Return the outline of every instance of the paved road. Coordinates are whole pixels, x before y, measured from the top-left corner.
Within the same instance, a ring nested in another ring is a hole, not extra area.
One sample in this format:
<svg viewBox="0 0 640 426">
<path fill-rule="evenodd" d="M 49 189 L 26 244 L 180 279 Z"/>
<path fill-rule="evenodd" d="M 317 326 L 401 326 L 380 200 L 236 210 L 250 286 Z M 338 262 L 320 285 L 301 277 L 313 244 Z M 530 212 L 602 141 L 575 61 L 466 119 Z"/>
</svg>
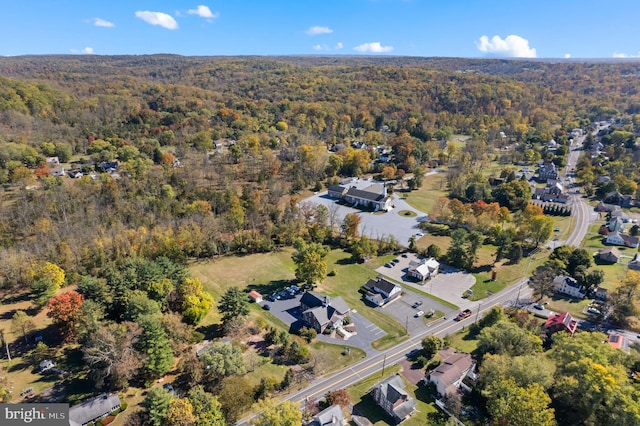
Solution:
<svg viewBox="0 0 640 426">
<path fill-rule="evenodd" d="M 527 277 L 515 285 L 507 288 L 482 301 L 471 317 L 461 321 L 456 322 L 449 316 L 428 327 L 421 333 L 413 336 L 406 341 L 394 347 L 363 360 L 327 377 L 317 379 L 312 382 L 304 389 L 286 396 L 282 399 L 301 403 L 308 398 L 314 397 L 319 399 L 330 391 L 347 387 L 354 384 L 371 375 L 382 371 L 382 369 L 398 363 L 407 357 L 410 352 L 421 347 L 421 340 L 427 335 L 435 335 L 443 337 L 456 332 L 470 325 L 496 305 L 512 305 L 519 293 L 521 298 L 525 298 L 530 290 L 526 285 Z M 237 425 L 248 425 L 253 417 L 246 417 L 238 422 Z"/>
</svg>

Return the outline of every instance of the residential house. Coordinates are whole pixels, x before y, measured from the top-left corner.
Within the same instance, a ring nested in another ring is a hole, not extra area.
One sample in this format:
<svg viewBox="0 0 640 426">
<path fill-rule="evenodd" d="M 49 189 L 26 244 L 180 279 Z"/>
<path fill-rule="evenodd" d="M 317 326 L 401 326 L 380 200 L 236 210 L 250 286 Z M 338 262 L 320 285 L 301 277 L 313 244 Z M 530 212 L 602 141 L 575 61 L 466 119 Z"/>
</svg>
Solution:
<svg viewBox="0 0 640 426">
<path fill-rule="evenodd" d="M 328 196 L 332 198 L 336 198 L 341 199 L 343 198 L 347 191 L 347 188 L 344 187 L 340 185 L 330 185 L 328 188 Z"/>
<path fill-rule="evenodd" d="M 608 232 L 607 234 L 613 232 L 624 232 L 624 222 L 622 218 L 618 217 L 613 217 L 608 221 L 605 226 Z"/>
<path fill-rule="evenodd" d="M 611 346 L 617 349 L 620 349 L 626 352 L 629 352 L 629 343 L 628 339 L 625 338 L 625 336 L 614 333 L 613 333 L 609 335 L 607 343 Z"/>
<path fill-rule="evenodd" d="M 572 129 L 570 135 L 575 138 L 582 136 L 583 136 L 584 132 L 583 129 L 577 128 L 576 129 Z"/>
<path fill-rule="evenodd" d="M 603 151 L 605 147 L 602 143 L 598 141 L 593 144 L 591 148 L 592 153 L 592 156 L 597 156 Z M 605 183 L 609 181 L 611 179 L 607 176 L 602 176 L 602 178 L 606 178 L 608 180 L 604 181 L 600 181 L 600 177 L 599 179 L 600 184 L 601 183 Z"/>
<path fill-rule="evenodd" d="M 66 172 L 67 171 L 63 168 L 52 168 L 51 170 L 50 168 L 49 175 L 52 176 L 65 176 Z"/>
<path fill-rule="evenodd" d="M 55 367 L 55 363 L 51 360 L 49 359 L 45 359 L 39 363 L 39 372 L 42 373 L 47 371 Z"/>
<path fill-rule="evenodd" d="M 613 247 L 607 247 L 599 250 L 595 257 L 602 262 L 613 263 L 617 263 L 621 257 L 621 253 L 617 248 Z"/>
<path fill-rule="evenodd" d="M 570 313 L 566 312 L 561 314 L 556 314 L 552 316 L 547 320 L 545 324 L 545 328 L 548 334 L 552 334 L 561 331 L 566 331 L 573 335 L 574 334 L 578 324 L 577 320 L 572 317 Z"/>
<path fill-rule="evenodd" d="M 538 169 L 538 182 L 545 182 L 549 179 L 554 179 L 554 180 L 558 179 L 559 174 L 556 165 L 552 162 L 543 162 Z"/>
<path fill-rule="evenodd" d="M 69 409 L 69 418 L 70 426 L 85 426 L 99 419 L 107 416 L 112 412 L 120 408 L 121 402 L 117 394 L 104 394 L 87 400 L 78 405 L 74 406 Z"/>
<path fill-rule="evenodd" d="M 623 223 L 628 223 L 629 221 L 629 217 L 626 213 L 621 210 L 617 209 L 619 210 L 615 210 L 610 213 L 611 220 L 618 220 L 622 222 Z"/>
<path fill-rule="evenodd" d="M 377 211 L 388 211 L 391 207 L 391 198 L 387 195 L 386 186 L 383 184 L 373 184 L 368 187 L 361 190 L 354 187 L 349 188 L 343 198 L 348 203 L 353 205 L 371 209 Z"/>
<path fill-rule="evenodd" d="M 593 295 L 595 299 L 597 299 L 602 301 L 606 301 L 607 299 L 607 289 L 602 287 L 597 287 Z"/>
<path fill-rule="evenodd" d="M 448 394 L 452 394 L 456 392 L 461 388 L 470 392 L 471 389 L 463 383 L 463 380 L 468 377 L 475 380 L 476 376 L 474 372 L 476 363 L 472 358 L 470 354 L 458 352 L 452 348 L 447 348 L 437 352 L 443 360 L 442 363 L 431 372 L 428 376 L 428 380 L 435 385 L 438 393 L 444 397 Z"/>
<path fill-rule="evenodd" d="M 551 152 L 555 152 L 557 149 L 559 145 L 554 139 L 551 139 L 547 144 L 547 151 Z"/>
<path fill-rule="evenodd" d="M 310 292 L 305 292 L 300 300 L 300 306 L 304 320 L 319 333 L 324 332 L 326 328 L 330 326 L 336 328 L 342 327 L 343 319 L 350 315 L 350 309 L 341 297 L 336 297 L 332 299 L 328 296 Z"/>
<path fill-rule="evenodd" d="M 378 306 L 381 306 L 401 296 L 402 288 L 398 285 L 387 280 L 380 276 L 369 280 L 362 286 L 365 291 L 365 299 Z"/>
<path fill-rule="evenodd" d="M 624 235 L 616 231 L 617 232 L 612 232 L 608 234 L 605 240 L 606 244 L 622 246 L 633 248 L 637 248 L 640 241 L 640 238 L 634 236 Z"/>
<path fill-rule="evenodd" d="M 630 269 L 635 270 L 639 270 L 640 272 L 640 253 L 636 253 L 633 259 L 629 262 L 628 267 Z"/>
<path fill-rule="evenodd" d="M 258 303 L 262 302 L 263 299 L 261 294 L 258 292 L 254 290 L 253 290 L 249 292 L 249 297 L 253 302 Z"/>
<path fill-rule="evenodd" d="M 59 157 L 55 156 L 53 157 L 46 157 L 46 161 L 47 165 L 58 165 L 60 164 Z"/>
<path fill-rule="evenodd" d="M 394 375 L 375 385 L 372 390 L 373 398 L 376 403 L 388 414 L 393 418 L 396 424 L 401 422 L 409 417 L 416 409 L 416 402 L 404 389 L 404 383 L 399 375 Z"/>
<path fill-rule="evenodd" d="M 419 262 L 411 261 L 409 264 L 407 275 L 419 281 L 424 281 L 437 275 L 439 271 L 439 262 L 433 258 L 427 258 L 429 259 L 422 258 Z"/>
<path fill-rule="evenodd" d="M 346 426 L 348 423 L 344 415 L 342 408 L 338 405 L 334 404 L 325 409 L 317 414 L 313 416 L 312 420 L 306 426 Z"/>
<path fill-rule="evenodd" d="M 112 173 L 116 172 L 119 166 L 119 165 L 118 161 L 114 161 L 108 162 L 104 161 L 106 162 L 103 162 L 98 165 L 98 169 L 103 172 Z"/>
<path fill-rule="evenodd" d="M 586 295 L 586 291 L 574 278 L 562 275 L 558 275 L 553 281 L 554 287 L 556 292 L 564 294 L 574 298 L 583 299 Z"/>
<path fill-rule="evenodd" d="M 562 183 L 556 180 L 548 180 L 546 188 L 535 188 L 532 194 L 532 198 L 540 200 L 544 202 L 550 202 L 567 203 L 568 199 L 569 199 L 568 195 L 563 192 L 564 189 Z"/>
<path fill-rule="evenodd" d="M 618 210 L 620 210 L 620 206 L 619 206 L 612 204 L 608 204 L 601 201 L 596 207 L 595 210 L 599 212 L 605 212 L 609 213 Z"/>
</svg>

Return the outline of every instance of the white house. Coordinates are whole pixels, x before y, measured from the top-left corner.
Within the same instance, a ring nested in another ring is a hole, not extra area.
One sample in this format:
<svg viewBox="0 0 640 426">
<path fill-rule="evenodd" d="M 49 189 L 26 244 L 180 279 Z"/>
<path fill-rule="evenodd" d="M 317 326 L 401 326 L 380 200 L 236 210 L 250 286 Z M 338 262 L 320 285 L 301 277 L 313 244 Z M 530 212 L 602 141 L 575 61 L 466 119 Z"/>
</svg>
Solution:
<svg viewBox="0 0 640 426">
<path fill-rule="evenodd" d="M 608 244 L 621 246 L 625 246 L 633 248 L 637 248 L 640 240 L 638 237 L 623 235 L 616 231 L 617 232 L 612 232 L 608 234 L 605 240 L 605 243 Z"/>
<path fill-rule="evenodd" d="M 458 389 L 462 388 L 468 391 L 471 389 L 463 384 L 463 380 L 468 376 L 472 379 L 476 378 L 474 371 L 475 367 L 475 363 L 470 354 L 457 352 L 452 348 L 447 348 L 437 352 L 442 357 L 443 362 L 430 373 L 428 377 L 429 382 L 435 384 L 438 393 L 443 396 L 457 392 Z"/>
<path fill-rule="evenodd" d="M 582 299 L 586 296 L 586 291 L 574 278 L 562 275 L 560 275 L 555 278 L 553 282 L 555 290 L 559 293 L 561 293 L 575 298 Z"/>
<path fill-rule="evenodd" d="M 348 423 L 344 416 L 342 409 L 339 405 L 334 404 L 325 409 L 317 414 L 313 416 L 312 420 L 306 426 L 346 426 Z"/>
<path fill-rule="evenodd" d="M 377 306 L 381 306 L 401 296 L 402 288 L 398 285 L 387 280 L 380 276 L 373 279 L 370 279 L 362 286 L 365 291 L 365 299 L 369 301 Z"/>
<path fill-rule="evenodd" d="M 412 261 L 410 262 L 408 271 L 407 275 L 419 281 L 424 281 L 437 275 L 439 271 L 440 263 L 434 259 L 436 258 L 431 258 L 427 259 L 422 259 L 418 262 Z"/>
</svg>

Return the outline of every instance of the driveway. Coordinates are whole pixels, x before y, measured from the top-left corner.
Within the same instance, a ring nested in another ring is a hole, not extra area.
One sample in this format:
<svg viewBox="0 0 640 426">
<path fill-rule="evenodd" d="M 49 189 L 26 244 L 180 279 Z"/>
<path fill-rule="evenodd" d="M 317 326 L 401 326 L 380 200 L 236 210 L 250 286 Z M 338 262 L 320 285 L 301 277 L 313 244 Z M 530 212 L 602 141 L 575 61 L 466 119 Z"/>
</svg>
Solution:
<svg viewBox="0 0 640 426">
<path fill-rule="evenodd" d="M 457 270 L 446 265 L 440 265 L 440 270 L 439 274 L 423 283 L 417 283 L 406 276 L 409 266 L 409 261 L 418 261 L 418 256 L 412 253 L 407 253 L 406 257 L 400 256 L 397 257 L 398 262 L 394 263 L 389 263 L 392 267 L 383 266 L 375 270 L 379 273 L 399 282 L 401 282 L 405 288 L 415 288 L 433 295 L 448 302 L 455 304 L 460 310 L 469 309 L 475 309 L 479 304 L 479 302 L 474 302 L 462 297 L 466 291 L 472 287 L 475 283 L 475 277 L 469 273 Z M 443 312 L 451 311 L 449 308 Z"/>
<path fill-rule="evenodd" d="M 356 311 L 352 311 L 351 316 L 357 332 L 357 334 L 352 336 L 347 340 L 343 340 L 339 338 L 332 338 L 328 336 L 319 334 L 317 337 L 318 340 L 334 344 L 342 344 L 359 348 L 365 351 L 368 357 L 379 352 L 370 346 L 372 342 L 386 335 L 384 331 Z M 291 331 L 295 331 L 305 325 L 303 321 L 299 304 L 302 293 L 288 298 L 277 300 L 275 302 L 263 301 L 259 303 L 262 306 L 268 304 L 270 308 L 270 312 L 287 325 Z"/>
<path fill-rule="evenodd" d="M 411 207 L 402 199 L 392 194 L 392 202 L 393 208 L 388 212 L 365 212 L 361 210 L 338 204 L 336 199 L 329 197 L 327 191 L 324 191 L 302 201 L 314 204 L 323 204 L 328 208 L 330 216 L 334 216 L 334 225 L 339 227 L 347 213 L 354 213 L 359 215 L 361 219 L 359 231 L 361 235 L 365 235 L 373 239 L 380 239 L 384 236 L 388 236 L 393 235 L 401 245 L 407 245 L 410 237 L 418 232 L 419 219 L 427 216 L 427 214 Z M 378 182 L 368 179 L 359 179 L 349 184 L 349 186 L 356 186 L 359 190 Z M 400 216 L 397 212 L 407 210 L 416 213 L 415 217 Z"/>
</svg>

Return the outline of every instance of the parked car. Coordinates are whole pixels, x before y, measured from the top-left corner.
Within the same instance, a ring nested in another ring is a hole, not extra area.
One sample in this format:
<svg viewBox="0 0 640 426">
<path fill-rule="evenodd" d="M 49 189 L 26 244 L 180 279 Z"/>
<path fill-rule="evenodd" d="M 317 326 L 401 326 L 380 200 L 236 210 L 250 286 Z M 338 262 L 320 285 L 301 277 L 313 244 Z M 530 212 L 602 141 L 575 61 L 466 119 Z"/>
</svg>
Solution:
<svg viewBox="0 0 640 426">
<path fill-rule="evenodd" d="M 416 301 L 412 306 L 412 308 L 416 308 L 422 305 L 423 303 L 423 301 Z"/>
<path fill-rule="evenodd" d="M 544 310 L 544 306 L 538 303 L 537 303 L 533 305 L 534 308 L 540 310 Z"/>
<path fill-rule="evenodd" d="M 414 315 L 416 317 L 420 317 L 424 315 L 424 311 L 419 311 Z"/>
<path fill-rule="evenodd" d="M 264 304 L 263 307 L 263 309 L 269 311 L 271 308 L 269 304 Z"/>
</svg>

